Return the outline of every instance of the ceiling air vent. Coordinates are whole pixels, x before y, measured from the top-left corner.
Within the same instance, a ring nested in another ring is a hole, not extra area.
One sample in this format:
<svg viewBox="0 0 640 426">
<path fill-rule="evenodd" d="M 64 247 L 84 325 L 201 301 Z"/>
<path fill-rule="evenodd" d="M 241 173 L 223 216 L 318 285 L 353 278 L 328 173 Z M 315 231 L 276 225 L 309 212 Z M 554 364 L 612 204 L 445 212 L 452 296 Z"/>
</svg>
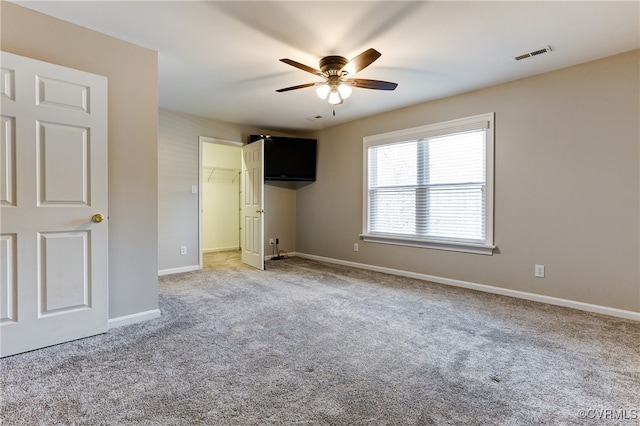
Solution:
<svg viewBox="0 0 640 426">
<path fill-rule="evenodd" d="M 545 48 L 540 49 L 527 53 L 520 55 L 515 57 L 515 60 L 520 60 L 539 55 L 544 53 L 551 52 L 551 48 L 550 46 L 546 46 Z"/>
</svg>

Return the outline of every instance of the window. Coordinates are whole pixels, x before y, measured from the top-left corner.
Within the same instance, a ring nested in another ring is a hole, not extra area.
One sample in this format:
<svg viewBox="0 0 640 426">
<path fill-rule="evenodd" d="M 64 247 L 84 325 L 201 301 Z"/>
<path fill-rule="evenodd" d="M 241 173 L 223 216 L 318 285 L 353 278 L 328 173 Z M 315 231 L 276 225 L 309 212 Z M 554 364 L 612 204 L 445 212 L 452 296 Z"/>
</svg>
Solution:
<svg viewBox="0 0 640 426">
<path fill-rule="evenodd" d="M 489 254 L 493 253 L 493 113 L 378 135 L 364 137 L 364 224 L 362 238 L 366 241 Z"/>
</svg>

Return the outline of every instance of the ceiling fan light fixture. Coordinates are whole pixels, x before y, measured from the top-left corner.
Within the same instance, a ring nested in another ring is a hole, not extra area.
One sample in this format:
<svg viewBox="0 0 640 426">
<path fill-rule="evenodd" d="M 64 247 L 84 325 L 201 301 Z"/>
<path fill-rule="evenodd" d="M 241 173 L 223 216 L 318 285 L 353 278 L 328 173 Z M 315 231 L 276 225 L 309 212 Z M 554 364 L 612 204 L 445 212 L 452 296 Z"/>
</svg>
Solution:
<svg viewBox="0 0 640 426">
<path fill-rule="evenodd" d="M 352 88 L 350 85 L 343 82 L 342 84 L 341 82 L 337 89 L 342 99 L 346 99 L 350 96 L 352 92 Z"/>
<path fill-rule="evenodd" d="M 328 102 L 333 105 L 341 104 L 343 101 L 342 97 L 341 97 L 339 92 L 337 90 L 333 89 L 329 94 Z"/>
<path fill-rule="evenodd" d="M 317 86 L 316 90 L 317 96 L 324 100 L 327 99 L 327 95 L 328 96 L 331 89 L 328 84 L 322 84 Z"/>
</svg>

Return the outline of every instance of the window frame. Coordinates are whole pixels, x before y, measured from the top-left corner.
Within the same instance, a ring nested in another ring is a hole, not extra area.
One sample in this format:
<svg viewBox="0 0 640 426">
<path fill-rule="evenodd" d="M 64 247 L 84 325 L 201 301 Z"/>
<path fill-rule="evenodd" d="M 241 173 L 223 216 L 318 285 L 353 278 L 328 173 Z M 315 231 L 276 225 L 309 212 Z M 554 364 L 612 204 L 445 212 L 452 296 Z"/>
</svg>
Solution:
<svg viewBox="0 0 640 426">
<path fill-rule="evenodd" d="M 380 134 L 363 137 L 363 217 L 361 239 L 367 242 L 443 250 L 492 255 L 495 248 L 494 241 L 494 127 L 495 112 L 478 115 Z M 484 243 L 480 243 L 449 240 L 445 238 L 425 238 L 409 237 L 387 234 L 370 234 L 368 229 L 369 221 L 369 187 L 368 180 L 369 174 L 368 151 L 370 147 L 390 144 L 480 129 L 485 128 L 485 213 L 485 238 Z"/>
</svg>

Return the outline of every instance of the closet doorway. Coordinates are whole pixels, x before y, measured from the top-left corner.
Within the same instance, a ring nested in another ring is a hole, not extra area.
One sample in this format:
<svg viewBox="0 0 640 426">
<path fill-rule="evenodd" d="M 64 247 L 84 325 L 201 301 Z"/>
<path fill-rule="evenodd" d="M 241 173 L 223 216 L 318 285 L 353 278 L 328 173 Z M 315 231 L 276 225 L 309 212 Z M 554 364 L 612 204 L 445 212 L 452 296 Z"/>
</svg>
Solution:
<svg viewBox="0 0 640 426">
<path fill-rule="evenodd" d="M 240 236 L 241 232 L 240 207 L 242 143 L 203 136 L 199 136 L 200 175 L 199 225 L 200 243 L 200 268 L 203 268 L 203 254 L 213 252 L 240 250 Z"/>
</svg>

